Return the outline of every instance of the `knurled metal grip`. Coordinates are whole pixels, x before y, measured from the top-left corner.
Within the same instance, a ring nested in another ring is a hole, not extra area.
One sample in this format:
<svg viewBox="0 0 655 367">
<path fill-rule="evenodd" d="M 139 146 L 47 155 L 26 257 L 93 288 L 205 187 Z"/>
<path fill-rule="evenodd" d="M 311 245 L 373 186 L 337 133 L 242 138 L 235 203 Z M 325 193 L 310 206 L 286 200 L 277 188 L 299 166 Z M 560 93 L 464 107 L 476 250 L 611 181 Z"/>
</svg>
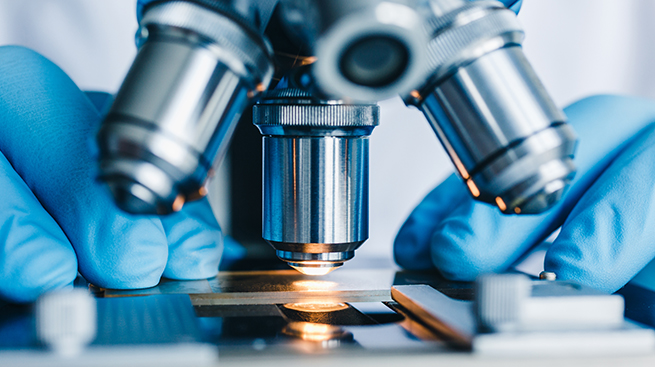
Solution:
<svg viewBox="0 0 655 367">
<path fill-rule="evenodd" d="M 322 137 L 326 135 L 325 129 L 336 129 L 328 135 L 369 135 L 371 129 L 379 124 L 379 107 L 375 104 L 344 104 L 338 101 L 329 101 L 313 99 L 309 93 L 298 89 L 282 89 L 267 93 L 261 101 L 253 107 L 253 123 L 266 135 L 285 135 L 289 132 L 287 128 L 319 128 L 305 131 L 297 131 L 298 135 L 318 134 Z"/>
<path fill-rule="evenodd" d="M 257 126 L 266 125 L 297 126 L 320 127 L 344 127 L 377 126 L 378 107 L 374 105 L 355 106 L 343 105 L 277 105 L 273 106 L 259 105 L 254 108 L 253 120 Z"/>
<path fill-rule="evenodd" d="M 196 4 L 186 1 L 173 1 L 150 7 L 144 14 L 140 24 L 141 31 L 136 38 L 138 44 L 144 41 L 150 33 L 146 30 L 150 26 L 166 26 L 178 28 L 194 32 L 210 41 L 219 45 L 230 52 L 234 53 L 241 62 L 237 63 L 230 63 L 230 67 L 237 71 L 241 70 L 242 74 L 253 77 L 255 84 L 263 82 L 267 84 L 272 76 L 271 57 L 272 49 L 269 43 L 257 36 L 254 30 L 249 28 L 247 23 L 243 21 L 238 22 L 224 14 L 209 10 Z"/>
<path fill-rule="evenodd" d="M 432 76 L 430 84 L 438 83 L 457 68 L 476 59 L 486 53 L 513 44 L 520 44 L 524 37 L 523 30 L 514 13 L 504 7 L 501 3 L 494 1 L 475 1 L 467 4 L 445 15 L 430 17 L 427 21 L 427 31 L 431 38 L 427 48 L 428 64 Z M 498 38 L 499 42 L 487 42 L 493 38 Z"/>
</svg>

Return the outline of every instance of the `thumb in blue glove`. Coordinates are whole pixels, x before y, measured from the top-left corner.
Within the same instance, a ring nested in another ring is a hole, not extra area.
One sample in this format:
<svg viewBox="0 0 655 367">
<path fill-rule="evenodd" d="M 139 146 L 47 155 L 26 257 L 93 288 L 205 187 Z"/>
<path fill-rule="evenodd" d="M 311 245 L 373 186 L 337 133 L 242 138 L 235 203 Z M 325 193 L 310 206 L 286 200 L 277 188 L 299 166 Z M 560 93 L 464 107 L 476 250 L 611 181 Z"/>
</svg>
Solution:
<svg viewBox="0 0 655 367">
<path fill-rule="evenodd" d="M 78 271 L 91 283 L 105 288 L 142 288 L 156 285 L 162 275 L 177 279 L 194 279 L 211 277 L 217 273 L 222 243 L 221 231 L 206 200 L 189 204 L 183 211 L 161 220 L 157 217 L 135 217 L 122 212 L 113 204 L 107 190 L 94 180 L 96 163 L 87 148 L 87 142 L 97 130 L 101 117 L 95 106 L 59 68 L 41 56 L 23 47 L 0 47 L 0 165 L 0 191 L 4 197 L 0 204 L 0 296 L 15 301 L 31 301 L 44 291 L 71 285 Z"/>
</svg>

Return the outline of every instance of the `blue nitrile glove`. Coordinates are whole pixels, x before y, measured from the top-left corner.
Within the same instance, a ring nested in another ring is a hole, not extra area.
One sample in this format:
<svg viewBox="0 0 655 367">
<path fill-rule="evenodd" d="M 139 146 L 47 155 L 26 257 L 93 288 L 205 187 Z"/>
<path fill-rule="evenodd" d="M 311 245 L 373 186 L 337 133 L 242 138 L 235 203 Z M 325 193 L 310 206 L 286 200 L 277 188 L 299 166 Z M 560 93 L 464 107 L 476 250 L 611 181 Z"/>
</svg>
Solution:
<svg viewBox="0 0 655 367">
<path fill-rule="evenodd" d="M 500 2 L 508 8 L 518 14 L 519 11 L 521 7 L 522 3 L 523 0 L 496 0 Z M 471 1 L 488 1 L 486 0 L 468 0 Z"/>
<path fill-rule="evenodd" d="M 521 7 L 522 3 L 523 0 L 500 0 L 501 4 L 502 3 L 511 10 L 518 14 L 519 11 Z"/>
<path fill-rule="evenodd" d="M 572 185 L 560 203 L 546 213 L 532 216 L 503 215 L 496 208 L 473 200 L 462 182 L 457 177 L 451 176 L 425 198 L 412 213 L 397 235 L 394 248 L 397 263 L 408 269 L 426 269 L 436 267 L 446 277 L 455 280 L 472 280 L 480 273 L 505 271 L 529 249 L 542 241 L 561 225 L 561 232 L 547 252 L 544 269 L 557 273 L 558 278 L 575 280 L 611 293 L 621 287 L 655 257 L 655 123 L 655 102 L 636 98 L 613 96 L 598 96 L 582 100 L 564 109 L 569 121 L 579 135 L 579 144 L 575 159 L 578 171 Z"/>
<path fill-rule="evenodd" d="M 0 47 L 0 196 L 0 298 L 21 302 L 33 300 L 44 291 L 71 285 L 78 272 L 95 285 L 108 288 L 142 288 L 156 285 L 162 275 L 174 279 L 195 279 L 211 277 L 217 273 L 223 239 L 220 229 L 206 200 L 186 205 L 183 211 L 163 218 L 128 215 L 117 208 L 101 183 L 95 181 L 96 163 L 88 148 L 88 141 L 93 139 L 102 118 L 92 100 L 100 105 L 102 96 L 90 95 L 90 99 L 56 66 L 35 52 L 18 46 Z"/>
</svg>

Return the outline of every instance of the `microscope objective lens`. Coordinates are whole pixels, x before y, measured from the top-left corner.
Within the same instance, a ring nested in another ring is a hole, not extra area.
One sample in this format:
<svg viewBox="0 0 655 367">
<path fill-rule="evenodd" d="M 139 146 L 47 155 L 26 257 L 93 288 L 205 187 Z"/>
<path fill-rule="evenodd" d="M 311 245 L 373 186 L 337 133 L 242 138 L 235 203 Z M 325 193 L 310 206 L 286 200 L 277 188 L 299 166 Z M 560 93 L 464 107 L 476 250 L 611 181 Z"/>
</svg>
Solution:
<svg viewBox="0 0 655 367">
<path fill-rule="evenodd" d="M 357 41 L 350 46 L 344 53 L 341 59 L 340 66 L 341 71 L 346 78 L 357 84 L 366 86 L 375 87 L 383 86 L 392 83 L 403 74 L 407 66 L 409 59 L 409 54 L 407 48 L 400 42 L 394 38 L 382 36 L 377 36 L 373 37 L 367 37 Z"/>
</svg>

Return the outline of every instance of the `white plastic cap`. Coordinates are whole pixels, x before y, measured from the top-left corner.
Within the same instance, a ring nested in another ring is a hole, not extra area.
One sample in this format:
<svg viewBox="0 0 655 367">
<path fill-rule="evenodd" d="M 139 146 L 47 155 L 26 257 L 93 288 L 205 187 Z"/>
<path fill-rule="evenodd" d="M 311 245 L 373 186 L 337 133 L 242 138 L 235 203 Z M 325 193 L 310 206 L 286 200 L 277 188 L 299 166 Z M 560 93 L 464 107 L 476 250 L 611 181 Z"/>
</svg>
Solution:
<svg viewBox="0 0 655 367">
<path fill-rule="evenodd" d="M 37 336 L 41 342 L 56 353 L 65 356 L 73 356 L 78 354 L 95 338 L 97 329 L 97 312 L 95 299 L 86 290 L 80 289 L 72 289 L 74 290 L 50 292 L 40 297 L 36 304 L 36 324 Z"/>
</svg>

